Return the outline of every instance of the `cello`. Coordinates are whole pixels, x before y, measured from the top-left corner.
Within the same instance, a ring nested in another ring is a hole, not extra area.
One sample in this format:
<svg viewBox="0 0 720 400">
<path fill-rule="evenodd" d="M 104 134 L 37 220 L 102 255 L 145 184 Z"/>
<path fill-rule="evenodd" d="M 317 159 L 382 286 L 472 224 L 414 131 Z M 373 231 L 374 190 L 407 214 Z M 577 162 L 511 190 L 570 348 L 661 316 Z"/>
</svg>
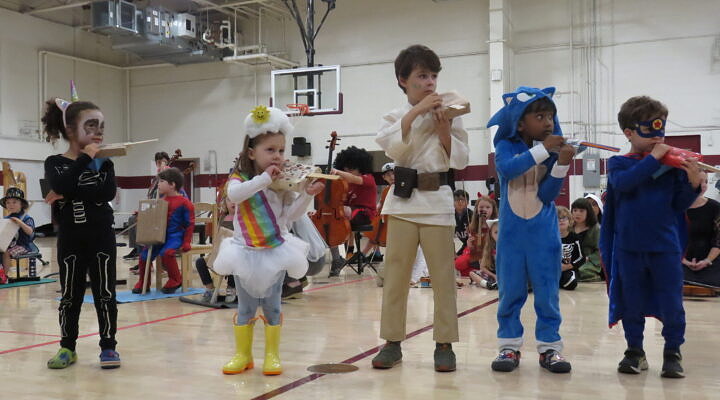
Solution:
<svg viewBox="0 0 720 400">
<path fill-rule="evenodd" d="M 380 214 L 383 208 L 385 200 L 391 186 L 388 184 L 381 194 L 381 201 L 377 215 L 372 219 L 371 224 L 374 230 L 367 232 L 363 232 L 362 234 L 369 239 L 372 244 L 377 246 L 384 247 L 386 246 L 387 236 L 387 224 L 383 215 Z"/>
<path fill-rule="evenodd" d="M 314 200 L 315 212 L 311 217 L 312 221 L 330 248 L 345 243 L 351 232 L 350 221 L 345 215 L 344 206 L 348 190 L 348 184 L 343 180 L 334 181 L 326 179 L 326 185 L 322 192 L 316 195 Z M 327 169 L 325 173 L 329 174 L 332 167 L 332 155 L 338 141 L 337 133 L 333 131 L 327 147 L 329 149 Z"/>
</svg>

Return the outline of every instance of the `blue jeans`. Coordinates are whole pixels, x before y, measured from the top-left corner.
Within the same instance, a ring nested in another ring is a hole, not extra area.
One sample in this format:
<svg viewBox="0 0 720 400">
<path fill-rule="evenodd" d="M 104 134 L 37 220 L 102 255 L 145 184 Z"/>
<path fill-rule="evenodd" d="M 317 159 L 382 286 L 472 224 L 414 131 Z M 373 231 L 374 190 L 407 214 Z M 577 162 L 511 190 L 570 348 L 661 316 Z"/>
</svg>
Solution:
<svg viewBox="0 0 720 400">
<path fill-rule="evenodd" d="M 236 277 L 235 282 L 238 302 L 237 325 L 246 325 L 251 319 L 255 318 L 258 306 L 262 306 L 264 316 L 268 324 L 273 326 L 281 324 L 281 301 L 282 287 L 284 279 L 284 273 L 272 287 L 268 296 L 264 298 L 256 298 L 249 295 L 243 288 Z"/>
</svg>

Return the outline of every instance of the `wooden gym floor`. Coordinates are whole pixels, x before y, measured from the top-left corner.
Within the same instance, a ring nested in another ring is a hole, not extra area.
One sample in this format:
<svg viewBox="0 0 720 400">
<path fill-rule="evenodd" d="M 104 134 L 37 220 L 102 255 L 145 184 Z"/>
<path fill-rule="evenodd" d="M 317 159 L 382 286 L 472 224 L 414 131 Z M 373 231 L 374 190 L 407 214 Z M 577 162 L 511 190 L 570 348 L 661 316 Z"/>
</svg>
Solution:
<svg viewBox="0 0 720 400">
<path fill-rule="evenodd" d="M 495 354 L 497 292 L 466 286 L 457 291 L 461 342 L 454 345 L 459 369 L 453 373 L 437 373 L 433 371 L 432 310 L 432 290 L 415 288 L 410 291 L 407 333 L 412 336 L 403 342 L 404 362 L 389 371 L 373 370 L 369 363 L 381 341 L 378 337 L 382 291 L 369 273 L 359 277 L 347 268 L 339 278 L 327 279 L 325 271 L 314 278 L 302 298 L 284 303 L 284 325 L 281 346 L 284 374 L 269 378 L 261 375 L 264 341 L 262 326 L 256 326 L 254 348 L 256 368 L 240 375 L 224 376 L 220 367 L 233 355 L 232 309 L 217 310 L 182 303 L 175 298 L 118 305 L 118 349 L 122 359 L 121 369 L 101 370 L 98 363 L 97 322 L 93 305 L 84 303 L 80 321 L 80 338 L 77 343 L 78 363 L 64 370 L 48 370 L 45 363 L 58 349 L 57 301 L 59 282 L 0 290 L 0 399 L 265 399 L 273 398 L 302 399 L 314 398 L 333 399 L 530 399 L 707 399 L 720 398 L 720 381 L 713 367 L 720 357 L 720 341 L 717 335 L 720 318 L 718 299 L 686 300 L 687 325 L 686 344 L 682 347 L 687 378 L 678 381 L 659 378 L 662 355 L 661 323 L 647 319 L 645 345 L 651 369 L 637 376 L 618 374 L 615 369 L 625 347 L 621 328 L 607 329 L 607 298 L 602 284 L 583 284 L 574 292 L 560 291 L 566 357 L 574 364 L 571 374 L 554 375 L 538 367 L 534 336 L 534 313 L 530 296 L 523 313 L 526 341 L 519 370 L 511 373 L 493 373 L 489 365 Z M 311 364 L 353 362 L 360 370 L 345 374 L 319 375 L 306 371 Z M 53 256 L 54 239 L 39 239 L 38 244 L 51 265 L 41 273 L 58 270 Z M 118 277 L 125 278 L 131 263 L 118 258 Z M 194 274 L 195 287 L 200 287 L 199 278 Z M 118 248 L 119 257 L 128 251 Z M 130 274 L 131 285 L 137 277 Z M 118 291 L 130 289 L 119 285 Z"/>
</svg>

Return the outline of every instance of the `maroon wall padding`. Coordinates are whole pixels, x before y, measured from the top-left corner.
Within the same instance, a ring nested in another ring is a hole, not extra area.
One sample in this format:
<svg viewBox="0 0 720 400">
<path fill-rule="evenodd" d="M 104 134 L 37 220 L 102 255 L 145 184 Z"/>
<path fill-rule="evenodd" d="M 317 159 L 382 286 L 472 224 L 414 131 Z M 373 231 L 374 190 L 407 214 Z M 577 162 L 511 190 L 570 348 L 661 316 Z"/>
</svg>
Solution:
<svg viewBox="0 0 720 400">
<path fill-rule="evenodd" d="M 471 165 L 462 170 L 455 171 L 455 181 L 483 181 L 494 175 L 494 157 L 490 159 L 491 154 L 488 159 L 493 161 L 488 165 Z M 150 185 L 152 178 L 151 176 L 116 176 L 118 188 L 127 189 L 147 189 Z M 222 185 L 227 179 L 227 174 L 196 174 L 194 178 L 194 187 L 216 187 Z M 583 164 L 582 159 L 574 159 L 568 175 L 582 175 L 583 169 Z M 712 165 L 720 165 L 720 155 L 704 155 L 703 162 Z M 385 184 L 379 173 L 373 173 L 378 185 Z M 601 173 L 605 175 L 606 159 L 601 159 Z"/>
</svg>

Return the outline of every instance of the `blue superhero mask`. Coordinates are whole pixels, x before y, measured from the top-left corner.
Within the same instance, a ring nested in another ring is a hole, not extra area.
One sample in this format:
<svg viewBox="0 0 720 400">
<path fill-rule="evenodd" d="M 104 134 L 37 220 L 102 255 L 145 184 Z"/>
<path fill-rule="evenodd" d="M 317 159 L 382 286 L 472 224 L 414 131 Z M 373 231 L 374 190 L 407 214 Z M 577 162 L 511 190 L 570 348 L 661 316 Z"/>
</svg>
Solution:
<svg viewBox="0 0 720 400">
<path fill-rule="evenodd" d="M 636 124 L 635 132 L 640 136 L 644 138 L 663 137 L 665 136 L 666 119 L 658 118 L 648 121 L 641 121 Z M 640 127 L 645 127 L 650 131 L 647 133 L 643 133 Z"/>
<path fill-rule="evenodd" d="M 487 124 L 487 128 L 497 125 L 498 129 L 494 137 L 493 142 L 496 146 L 498 142 L 506 139 L 521 140 L 519 133 L 517 131 L 517 126 L 527 107 L 533 102 L 543 98 L 547 98 L 552 101 L 552 97 L 555 92 L 554 86 L 543 89 L 521 86 L 513 92 L 504 94 L 502 97 L 505 105 L 491 117 Z M 553 135 L 563 136 L 557 115 L 555 115 Z"/>
</svg>

